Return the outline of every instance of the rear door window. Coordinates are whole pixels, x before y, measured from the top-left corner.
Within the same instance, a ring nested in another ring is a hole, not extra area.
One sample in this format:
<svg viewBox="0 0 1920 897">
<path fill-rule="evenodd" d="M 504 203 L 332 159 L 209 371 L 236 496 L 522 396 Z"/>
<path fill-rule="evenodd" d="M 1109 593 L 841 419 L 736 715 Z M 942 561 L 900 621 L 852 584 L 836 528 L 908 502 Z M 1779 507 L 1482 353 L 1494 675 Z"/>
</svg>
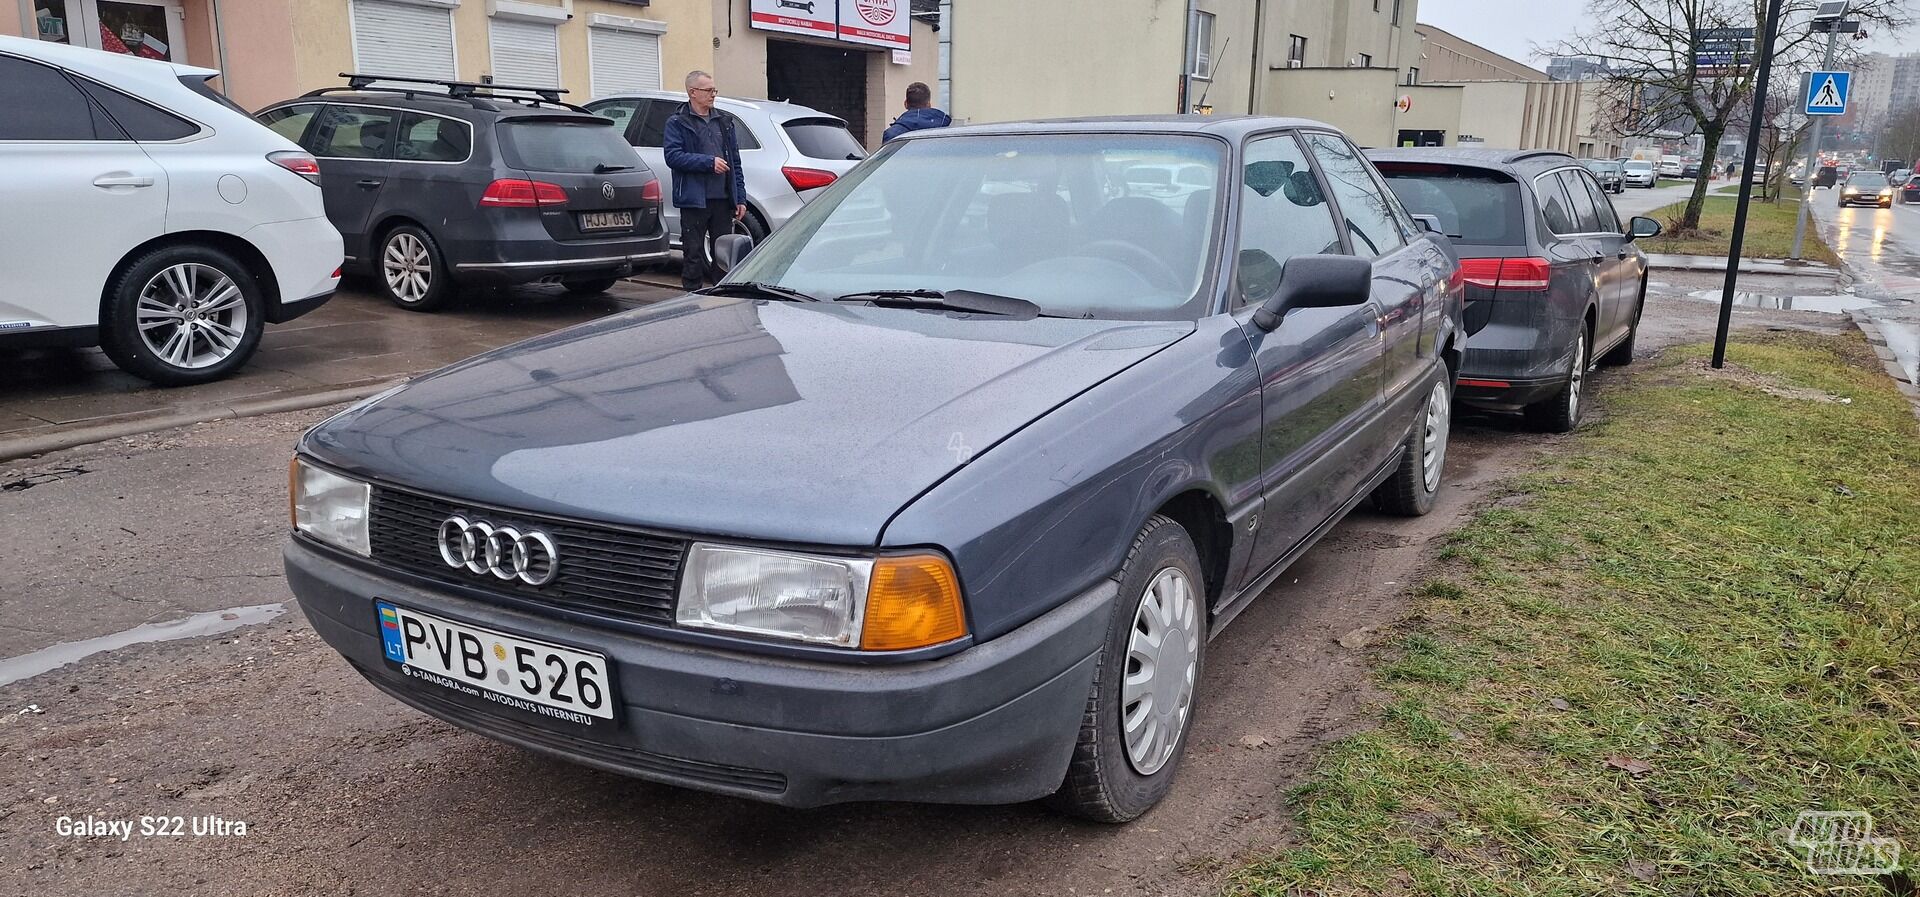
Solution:
<svg viewBox="0 0 1920 897">
<path fill-rule="evenodd" d="M 1552 172 L 1535 178 L 1534 185 L 1542 216 L 1551 231 L 1557 234 L 1571 234 L 1579 232 L 1580 227 L 1575 218 L 1570 200 L 1558 176 Z"/>
<path fill-rule="evenodd" d="M 408 112 L 403 116 L 395 154 L 396 160 L 426 162 L 460 162 L 469 158 L 471 146 L 471 133 L 466 123 L 441 117 Z"/>
<path fill-rule="evenodd" d="M 812 159 L 843 161 L 859 160 L 866 158 L 866 152 L 841 121 L 828 118 L 807 118 L 791 120 L 783 123 L 783 128 L 801 155 Z"/>
<path fill-rule="evenodd" d="M 1386 191 L 1380 188 L 1369 171 L 1370 165 L 1351 145 L 1338 136 L 1318 132 L 1305 135 L 1344 218 L 1354 254 L 1368 259 L 1393 253 L 1405 244 L 1405 234 L 1395 216 L 1394 201 Z"/>
<path fill-rule="evenodd" d="M 664 146 L 664 133 L 666 124 L 677 109 L 676 104 L 664 101 L 651 101 L 643 104 L 639 113 L 640 123 L 635 134 L 634 145 L 653 148 L 660 148 Z"/>
<path fill-rule="evenodd" d="M 184 138 L 200 132 L 199 126 L 181 117 L 111 89 L 84 79 L 78 79 L 84 91 L 112 116 L 126 134 L 136 141 L 149 142 L 162 142 Z"/>
<path fill-rule="evenodd" d="M 1577 233 L 1598 233 L 1609 229 L 1602 226 L 1598 211 L 1590 194 L 1586 191 L 1580 173 L 1572 169 L 1559 171 L 1556 175 L 1571 202 L 1569 208 Z"/>
<path fill-rule="evenodd" d="M 117 128 L 60 70 L 23 60 L 0 55 L 0 140 L 69 141 L 125 140 Z"/>
<path fill-rule="evenodd" d="M 372 107 L 328 105 L 310 140 L 312 154 L 322 157 L 358 159 L 385 159 L 393 157 L 399 111 Z"/>
<path fill-rule="evenodd" d="M 569 173 L 593 173 L 602 166 L 634 167 L 637 163 L 632 150 L 621 136 L 618 129 L 605 121 L 584 119 L 512 119 L 498 124 L 497 131 L 505 159 L 511 165 L 522 170 Z"/>
<path fill-rule="evenodd" d="M 1441 231 L 1449 235 L 1454 242 L 1469 245 L 1511 246 L 1524 244 L 1522 202 L 1519 185 L 1513 178 L 1495 171 L 1439 164 L 1386 162 L 1379 165 L 1391 189 L 1410 212 L 1437 217 Z"/>
<path fill-rule="evenodd" d="M 302 104 L 271 109 L 261 113 L 257 118 L 264 125 L 289 140 L 312 152 L 316 148 L 303 140 L 313 120 L 323 107 L 319 104 Z"/>
<path fill-rule="evenodd" d="M 1590 176 L 1582 176 L 1575 172 L 1569 172 L 1585 189 L 1597 212 L 1597 232 L 1620 233 L 1621 229 L 1616 212 L 1610 200 L 1594 178 Z"/>
</svg>

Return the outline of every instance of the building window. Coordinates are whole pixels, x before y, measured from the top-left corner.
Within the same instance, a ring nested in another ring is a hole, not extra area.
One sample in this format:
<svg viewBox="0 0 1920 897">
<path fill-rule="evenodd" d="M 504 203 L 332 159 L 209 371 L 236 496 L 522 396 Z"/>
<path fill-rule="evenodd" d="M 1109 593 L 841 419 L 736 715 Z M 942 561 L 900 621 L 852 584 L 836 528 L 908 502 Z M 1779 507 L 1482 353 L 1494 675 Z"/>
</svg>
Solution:
<svg viewBox="0 0 1920 897">
<path fill-rule="evenodd" d="M 1402 12 L 1402 0 L 1393 0 L 1391 15 L 1391 24 L 1397 26 L 1401 24 Z"/>
<path fill-rule="evenodd" d="M 1195 11 L 1190 22 L 1187 56 L 1187 74 L 1195 78 L 1206 80 L 1211 78 L 1213 71 L 1213 61 L 1211 57 L 1213 42 L 1215 17 L 1212 13 Z"/>
<path fill-rule="evenodd" d="M 642 90 L 662 89 L 661 39 L 666 30 L 665 24 L 661 22 L 594 13 L 588 20 L 588 62 L 591 97 Z"/>
<path fill-rule="evenodd" d="M 1420 84 L 1419 79 L 1420 69 L 1417 67 L 1409 67 L 1407 74 L 1407 85 L 1411 86 Z"/>
<path fill-rule="evenodd" d="M 1356 67 L 1367 68 L 1371 67 L 1372 57 L 1370 54 L 1361 53 L 1356 55 L 1355 60 Z"/>
<path fill-rule="evenodd" d="M 356 72 L 407 77 L 454 79 L 458 77 L 454 48 L 452 10 L 448 8 L 378 0 L 353 0 L 350 10 L 352 55 Z"/>
<path fill-rule="evenodd" d="M 1290 35 L 1290 42 L 1287 59 L 1289 69 L 1305 67 L 1307 44 L 1307 38 L 1299 35 Z"/>
</svg>

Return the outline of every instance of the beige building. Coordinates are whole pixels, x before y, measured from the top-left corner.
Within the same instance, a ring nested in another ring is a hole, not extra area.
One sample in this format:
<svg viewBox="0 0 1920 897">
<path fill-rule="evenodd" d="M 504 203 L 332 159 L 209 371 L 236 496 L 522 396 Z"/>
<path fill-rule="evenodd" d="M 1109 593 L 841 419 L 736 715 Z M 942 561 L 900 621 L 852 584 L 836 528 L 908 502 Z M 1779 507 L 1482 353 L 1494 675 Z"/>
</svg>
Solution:
<svg viewBox="0 0 1920 897">
<path fill-rule="evenodd" d="M 872 145 L 898 108 L 908 82 L 936 80 L 936 41 L 931 23 L 914 18 L 909 0 L 880 0 L 868 8 L 886 8 L 908 23 L 905 52 L 840 39 L 838 35 L 816 37 L 762 31 L 751 18 L 746 0 L 196 0 L 0 0 L 18 4 L 18 15 L 0 14 L 0 32 L 190 63 L 223 71 L 224 88 L 240 105 L 255 108 L 320 87 L 339 86 L 341 71 L 565 88 L 574 103 L 611 93 L 641 89 L 678 89 L 687 70 L 710 70 L 728 95 L 789 99 L 841 115 Z M 816 0 L 813 5 L 833 8 L 832 0 Z"/>
<path fill-rule="evenodd" d="M 1472 43 L 1435 26 L 1422 23 L 1417 25 L 1415 31 L 1421 42 L 1421 52 L 1413 82 L 1514 81 L 1548 81 L 1550 76 L 1545 72 Z"/>
</svg>

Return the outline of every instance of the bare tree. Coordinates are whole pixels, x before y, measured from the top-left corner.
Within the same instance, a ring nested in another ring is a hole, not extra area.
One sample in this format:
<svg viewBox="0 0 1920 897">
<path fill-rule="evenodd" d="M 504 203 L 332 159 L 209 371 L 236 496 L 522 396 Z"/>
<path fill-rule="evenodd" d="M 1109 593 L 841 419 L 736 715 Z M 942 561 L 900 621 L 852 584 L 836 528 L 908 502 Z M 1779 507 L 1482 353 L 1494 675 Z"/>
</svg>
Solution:
<svg viewBox="0 0 1920 897">
<path fill-rule="evenodd" d="M 1885 124 L 1878 138 L 1879 157 L 1902 160 L 1908 167 L 1920 166 L 1920 106 L 1906 106 L 1892 110 L 1884 120 Z"/>
<path fill-rule="evenodd" d="M 1744 125 L 1750 110 L 1756 65 L 1699 66 L 1695 33 L 1715 28 L 1762 28 L 1768 0 L 1588 0 L 1591 27 L 1552 48 L 1555 55 L 1586 57 L 1604 62 L 1610 70 L 1601 83 L 1603 105 L 1611 126 L 1625 136 L 1647 136 L 1662 130 L 1700 133 L 1704 142 L 1699 175 L 1676 230 L 1696 230 L 1722 138 L 1734 125 Z M 1775 77 L 1797 82 L 1796 73 L 1815 67 L 1826 38 L 1808 31 L 1818 0 L 1783 0 L 1781 28 L 1774 55 Z M 1876 24 L 1876 30 L 1903 28 L 1907 23 L 1903 0 L 1854 0 L 1847 17 Z M 1855 51 L 1845 46 L 1841 60 L 1850 59 Z"/>
</svg>

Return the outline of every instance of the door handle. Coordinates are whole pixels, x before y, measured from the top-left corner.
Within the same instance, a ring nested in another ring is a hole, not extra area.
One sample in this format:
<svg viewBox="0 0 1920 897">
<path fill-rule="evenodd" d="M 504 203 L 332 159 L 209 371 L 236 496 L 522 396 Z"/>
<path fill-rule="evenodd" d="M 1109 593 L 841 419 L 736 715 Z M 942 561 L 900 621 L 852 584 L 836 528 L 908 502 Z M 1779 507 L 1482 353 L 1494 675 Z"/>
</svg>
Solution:
<svg viewBox="0 0 1920 897">
<path fill-rule="evenodd" d="M 1617 257 L 1618 259 L 1623 260 L 1627 259 L 1630 254 L 1628 250 L 1623 248 L 1618 252 Z"/>
<path fill-rule="evenodd" d="M 356 182 L 357 186 L 368 189 L 376 188 L 382 185 L 383 181 L 379 179 L 361 179 Z"/>
<path fill-rule="evenodd" d="M 104 175 L 94 179 L 92 183 L 96 186 L 103 187 L 125 186 L 130 187 L 151 187 L 155 182 L 154 178 L 149 176 L 115 175 Z"/>
<path fill-rule="evenodd" d="M 1605 257 L 1603 254 L 1596 254 L 1591 257 L 1590 261 L 1595 264 L 1600 264 L 1604 263 Z"/>
</svg>

